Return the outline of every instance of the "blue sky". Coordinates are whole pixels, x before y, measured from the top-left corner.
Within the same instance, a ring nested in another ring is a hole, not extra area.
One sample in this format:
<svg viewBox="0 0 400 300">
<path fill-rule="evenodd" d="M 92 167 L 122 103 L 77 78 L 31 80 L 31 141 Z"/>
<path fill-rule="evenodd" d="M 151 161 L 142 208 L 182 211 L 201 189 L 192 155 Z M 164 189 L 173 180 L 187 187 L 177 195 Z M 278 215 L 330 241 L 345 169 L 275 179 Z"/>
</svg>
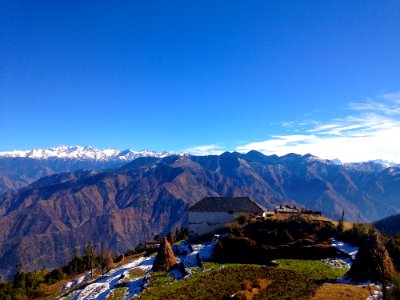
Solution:
<svg viewBox="0 0 400 300">
<path fill-rule="evenodd" d="M 381 158 L 400 162 L 400 1 L 103 1 L 0 1 L 0 6 L 0 150 L 43 148 L 61 145 L 89 145 L 102 148 L 169 150 L 176 151 L 188 150 L 194 153 L 218 153 L 225 150 L 246 151 L 256 149 L 268 154 L 294 152 L 303 154 L 310 152 L 324 158 L 339 157 L 343 162 Z"/>
</svg>

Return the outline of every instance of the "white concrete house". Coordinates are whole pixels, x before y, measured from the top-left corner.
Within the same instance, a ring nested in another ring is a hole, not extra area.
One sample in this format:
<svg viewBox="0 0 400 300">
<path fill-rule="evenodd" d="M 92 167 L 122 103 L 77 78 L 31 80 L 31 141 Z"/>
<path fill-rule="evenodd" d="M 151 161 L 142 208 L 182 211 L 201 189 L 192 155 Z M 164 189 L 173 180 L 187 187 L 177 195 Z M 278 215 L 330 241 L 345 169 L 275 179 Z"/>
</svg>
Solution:
<svg viewBox="0 0 400 300">
<path fill-rule="evenodd" d="M 253 201 L 248 197 L 206 197 L 201 200 L 189 208 L 188 217 L 189 225 L 188 223 L 189 235 L 190 238 L 195 238 L 211 234 L 223 229 L 225 224 L 232 221 L 242 213 L 247 213 L 255 215 L 262 215 L 266 210 L 265 208 Z"/>
</svg>

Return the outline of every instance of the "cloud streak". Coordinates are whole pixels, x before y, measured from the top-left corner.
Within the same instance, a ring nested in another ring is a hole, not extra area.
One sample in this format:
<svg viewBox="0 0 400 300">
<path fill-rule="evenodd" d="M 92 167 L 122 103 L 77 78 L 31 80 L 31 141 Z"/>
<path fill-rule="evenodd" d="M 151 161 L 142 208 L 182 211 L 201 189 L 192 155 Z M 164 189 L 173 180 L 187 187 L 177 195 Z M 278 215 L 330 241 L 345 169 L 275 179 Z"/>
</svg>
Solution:
<svg viewBox="0 0 400 300">
<path fill-rule="evenodd" d="M 208 155 L 212 154 L 214 155 L 218 155 L 224 152 L 223 148 L 222 148 L 221 144 L 217 143 L 216 144 L 202 145 L 191 147 L 184 150 L 181 152 L 189 153 L 193 155 Z"/>
<path fill-rule="evenodd" d="M 374 99 L 368 99 L 364 102 L 350 103 L 348 108 L 351 113 L 345 117 L 333 119 L 327 122 L 315 120 L 308 120 L 304 122 L 288 122 L 282 123 L 283 127 L 295 128 L 297 133 L 275 136 L 263 141 L 249 143 L 236 147 L 236 151 L 245 152 L 252 150 L 257 150 L 269 155 L 274 154 L 283 155 L 290 153 L 306 154 L 310 153 L 322 158 L 333 159 L 338 158 L 344 162 L 353 162 L 377 159 L 383 159 L 400 163 L 400 93 L 392 93 L 378 96 Z M 312 128 L 305 128 L 307 126 Z"/>
</svg>

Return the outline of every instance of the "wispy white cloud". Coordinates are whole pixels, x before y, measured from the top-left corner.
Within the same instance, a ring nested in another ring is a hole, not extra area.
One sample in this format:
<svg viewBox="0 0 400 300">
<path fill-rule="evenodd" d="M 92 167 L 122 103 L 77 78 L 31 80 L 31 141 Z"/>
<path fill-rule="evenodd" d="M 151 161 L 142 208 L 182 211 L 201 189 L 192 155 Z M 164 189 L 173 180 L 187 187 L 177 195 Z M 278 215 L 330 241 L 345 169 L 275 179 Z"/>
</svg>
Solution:
<svg viewBox="0 0 400 300">
<path fill-rule="evenodd" d="M 383 113 L 389 115 L 399 114 L 400 112 L 400 108 L 398 105 L 398 103 L 394 103 L 390 105 L 384 103 L 373 101 L 367 101 L 369 102 L 357 103 L 351 103 L 350 106 L 353 110 L 364 111 L 369 111 Z"/>
<path fill-rule="evenodd" d="M 217 143 L 216 144 L 202 145 L 191 147 L 183 150 L 182 152 L 189 153 L 193 155 L 210 155 L 208 154 L 218 155 L 224 152 L 225 151 L 222 146 L 221 144 Z"/>
<path fill-rule="evenodd" d="M 398 93 L 386 93 L 381 95 L 381 98 L 395 102 L 399 104 L 400 104 L 400 92 L 396 92 Z"/>
<path fill-rule="evenodd" d="M 300 126 L 317 125 L 318 123 L 317 121 L 309 119 L 307 119 L 299 122 L 297 121 L 287 121 L 276 123 L 271 123 L 271 125 L 276 125 L 289 128 Z"/>
<path fill-rule="evenodd" d="M 371 111 L 376 113 L 380 113 L 389 115 L 393 115 L 400 114 L 400 93 L 387 93 L 379 96 L 375 99 L 368 99 L 364 102 L 356 102 L 349 105 L 351 109 L 364 112 L 365 111 Z"/>
<path fill-rule="evenodd" d="M 308 117 L 309 117 L 309 116 L 323 112 L 324 111 L 320 109 L 316 109 L 312 111 L 308 113 L 307 113 L 303 116 Z"/>
<path fill-rule="evenodd" d="M 296 153 L 303 154 L 310 153 L 325 158 L 331 159 L 338 158 L 344 162 L 357 161 L 364 161 L 378 158 L 393 161 L 400 163 L 400 93 L 383 94 L 373 99 L 367 99 L 367 101 L 349 104 L 350 114 L 341 118 L 337 118 L 324 122 L 316 120 L 313 122 L 288 122 L 291 128 L 295 126 L 298 130 L 293 132 L 300 132 L 303 134 L 290 134 L 277 136 L 273 136 L 265 141 L 248 143 L 237 147 L 236 151 L 245 152 L 252 150 L 257 150 L 267 154 L 274 154 L 283 155 L 289 153 Z M 305 125 L 311 125 L 311 128 L 305 128 Z"/>
</svg>

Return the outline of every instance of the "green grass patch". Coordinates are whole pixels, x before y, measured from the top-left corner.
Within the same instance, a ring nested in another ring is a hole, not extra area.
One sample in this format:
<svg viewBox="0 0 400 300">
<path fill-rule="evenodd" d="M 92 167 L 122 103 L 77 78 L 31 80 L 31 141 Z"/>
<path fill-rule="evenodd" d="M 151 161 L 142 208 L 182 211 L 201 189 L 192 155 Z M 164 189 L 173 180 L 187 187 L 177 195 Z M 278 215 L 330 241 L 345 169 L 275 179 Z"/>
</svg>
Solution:
<svg viewBox="0 0 400 300">
<path fill-rule="evenodd" d="M 149 279 L 149 286 L 157 288 L 162 286 L 171 284 L 174 280 L 175 279 L 171 276 L 170 276 L 165 272 L 153 272 L 152 274 L 151 272 L 151 276 Z"/>
<path fill-rule="evenodd" d="M 133 279 L 143 277 L 146 275 L 146 271 L 141 269 L 132 269 L 128 272 L 129 274 L 129 279 Z"/>
<path fill-rule="evenodd" d="M 141 299 L 223 299 L 228 298 L 241 290 L 241 284 L 245 280 L 265 279 L 273 282 L 266 289 L 261 291 L 255 298 L 260 299 L 307 299 L 314 294 L 317 288 L 322 285 L 323 281 L 327 279 L 335 279 L 343 276 L 343 270 L 336 270 L 325 264 L 318 261 L 284 260 L 279 260 L 280 266 L 276 268 L 268 268 L 258 265 L 228 264 L 223 266 L 213 263 L 206 263 L 204 269 L 198 269 L 190 276 L 181 280 L 177 281 L 165 273 L 161 272 L 152 273 L 148 287 L 141 295 Z"/>
<path fill-rule="evenodd" d="M 183 244 L 186 240 L 180 240 L 176 242 L 172 245 L 176 245 L 175 246 Z"/>
<path fill-rule="evenodd" d="M 328 265 L 321 262 L 317 260 L 306 260 L 284 259 L 275 260 L 279 263 L 278 269 L 284 269 L 299 272 L 306 274 L 316 280 L 333 279 L 337 279 L 343 277 L 347 271 L 344 269 L 335 269 Z"/>
<path fill-rule="evenodd" d="M 204 262 L 204 268 L 191 268 L 192 274 L 184 279 L 178 281 L 165 272 L 153 272 L 150 277 L 148 286 L 140 296 L 144 299 L 225 299 L 229 298 L 234 294 L 239 293 L 242 289 L 243 282 L 247 280 L 252 282 L 258 279 L 272 282 L 264 289 L 260 290 L 257 294 L 253 295 L 254 299 L 309 299 L 324 282 L 329 279 L 336 279 L 342 277 L 346 271 L 342 269 L 335 269 L 328 265 L 316 260 L 308 260 L 278 259 L 279 266 L 267 268 L 260 265 L 238 264 L 228 264 L 222 265 L 211 262 Z M 120 286 L 113 289 L 108 296 L 106 300 L 120 300 L 124 299 L 127 292 L 127 286 Z M 127 280 L 143 276 L 144 271 L 132 269 L 126 279 Z"/>
<path fill-rule="evenodd" d="M 128 288 L 124 287 L 115 287 L 117 288 L 113 288 L 109 295 L 108 295 L 106 299 L 109 300 L 121 300 L 125 299 L 125 296 L 128 290 Z"/>
</svg>

